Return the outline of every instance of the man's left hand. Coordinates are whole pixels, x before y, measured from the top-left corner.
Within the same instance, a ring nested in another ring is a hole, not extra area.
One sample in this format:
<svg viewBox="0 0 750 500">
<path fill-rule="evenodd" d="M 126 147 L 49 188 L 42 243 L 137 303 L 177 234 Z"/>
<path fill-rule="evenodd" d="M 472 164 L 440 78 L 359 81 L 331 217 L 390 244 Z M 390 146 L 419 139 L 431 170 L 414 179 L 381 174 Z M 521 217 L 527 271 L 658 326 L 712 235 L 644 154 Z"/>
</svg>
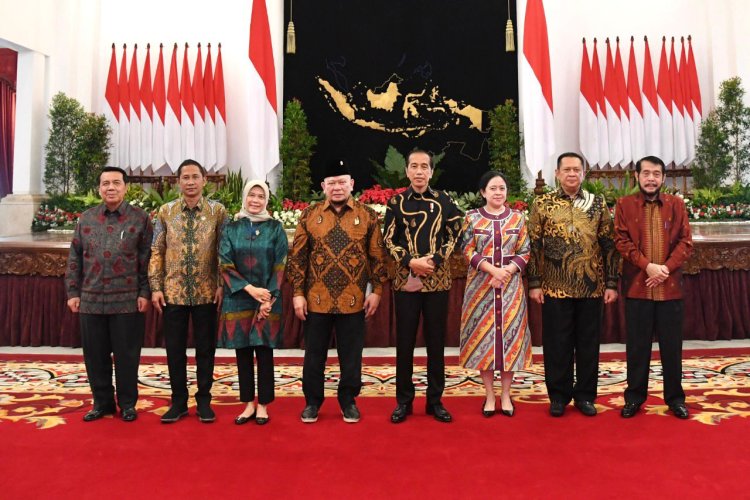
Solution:
<svg viewBox="0 0 750 500">
<path fill-rule="evenodd" d="M 618 292 L 616 290 L 612 289 L 606 289 L 604 293 L 604 303 L 607 304 L 613 303 L 617 301 L 618 296 Z"/>
<path fill-rule="evenodd" d="M 379 305 L 381 298 L 378 294 L 372 293 L 368 296 L 367 296 L 364 302 L 365 320 L 373 315 L 374 315 Z"/>
<path fill-rule="evenodd" d="M 213 303 L 217 305 L 217 311 L 220 312 L 221 310 L 222 303 L 223 299 L 223 287 L 219 286 L 216 290 L 214 299 Z"/>
<path fill-rule="evenodd" d="M 143 297 L 138 297 L 137 300 L 137 311 L 143 313 L 147 311 L 149 307 L 149 299 L 147 299 Z"/>
</svg>

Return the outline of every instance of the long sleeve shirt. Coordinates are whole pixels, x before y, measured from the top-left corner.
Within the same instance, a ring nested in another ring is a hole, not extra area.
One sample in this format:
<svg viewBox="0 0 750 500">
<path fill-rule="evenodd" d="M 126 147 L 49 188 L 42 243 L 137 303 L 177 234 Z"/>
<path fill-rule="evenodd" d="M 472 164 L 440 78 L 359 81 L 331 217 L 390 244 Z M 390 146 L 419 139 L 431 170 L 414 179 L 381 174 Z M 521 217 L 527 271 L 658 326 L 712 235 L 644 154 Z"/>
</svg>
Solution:
<svg viewBox="0 0 750 500">
<path fill-rule="evenodd" d="M 202 198 L 191 210 L 182 198 L 165 204 L 159 209 L 155 226 L 148 274 L 152 292 L 163 291 L 166 303 L 176 305 L 199 305 L 213 302 L 217 290 L 222 284 L 219 268 L 218 249 L 222 229 L 227 220 L 226 210 L 222 204 Z"/>
<path fill-rule="evenodd" d="M 417 193 L 410 187 L 406 191 L 391 198 L 387 205 L 385 219 L 384 242 L 390 254 L 397 263 L 396 274 L 393 283 L 394 290 L 399 291 L 406 285 L 410 272 L 409 264 L 411 259 L 432 255 L 435 266 L 434 272 L 422 279 L 422 292 L 441 291 L 450 290 L 452 283 L 449 266 L 447 260 L 453 252 L 460 238 L 464 216 L 448 195 L 443 192 L 429 188 L 423 193 Z"/>
<path fill-rule="evenodd" d="M 76 227 L 69 253 L 65 281 L 68 298 L 80 297 L 80 312 L 90 314 L 112 314 L 137 312 L 137 297 L 151 298 L 147 274 L 153 228 L 148 214 L 141 209 L 124 202 L 116 210 L 110 211 L 104 203 L 83 212 Z"/>
<path fill-rule="evenodd" d="M 672 300 L 682 298 L 682 278 L 681 267 L 688 259 L 692 253 L 693 247 L 688 217 L 684 202 L 678 197 L 662 193 L 653 201 L 647 201 L 641 193 L 618 199 L 615 215 L 615 239 L 616 247 L 623 257 L 623 289 L 626 297 L 653 300 Z M 664 282 L 654 287 L 646 287 L 647 274 L 646 269 L 649 263 L 668 266 L 670 275 Z"/>
<path fill-rule="evenodd" d="M 308 207 L 303 212 L 295 232 L 293 244 L 288 259 L 286 271 L 288 280 L 292 286 L 294 296 L 306 297 L 308 311 L 318 313 L 345 314 L 363 311 L 366 288 L 368 281 L 372 284 L 373 292 L 382 296 L 382 286 L 387 277 L 383 239 L 376 212 L 351 197 L 338 213 L 328 200 Z"/>
<path fill-rule="evenodd" d="M 555 298 L 590 298 L 601 297 L 606 289 L 617 289 L 620 257 L 615 248 L 612 216 L 602 196 L 592 194 L 582 189 L 572 198 L 561 189 L 534 198 L 528 224 L 531 243 L 531 258 L 527 267 L 529 289 L 541 288 L 545 295 Z"/>
</svg>

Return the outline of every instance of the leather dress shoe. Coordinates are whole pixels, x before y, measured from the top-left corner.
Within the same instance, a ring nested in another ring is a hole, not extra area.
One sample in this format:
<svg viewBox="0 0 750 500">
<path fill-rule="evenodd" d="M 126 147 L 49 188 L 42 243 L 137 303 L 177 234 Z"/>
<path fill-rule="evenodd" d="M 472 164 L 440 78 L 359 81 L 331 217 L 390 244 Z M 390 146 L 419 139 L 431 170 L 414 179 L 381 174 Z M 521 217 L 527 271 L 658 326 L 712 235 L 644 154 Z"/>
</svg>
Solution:
<svg viewBox="0 0 750 500">
<path fill-rule="evenodd" d="M 564 403 L 559 401 L 552 401 L 550 405 L 549 412 L 551 416 L 556 417 L 560 417 L 564 415 L 566 406 L 568 406 Z"/>
<path fill-rule="evenodd" d="M 89 422 L 99 419 L 107 415 L 115 414 L 115 408 L 94 408 L 85 414 L 82 421 Z"/>
<path fill-rule="evenodd" d="M 640 404 L 630 402 L 626 402 L 624 406 L 621 410 L 621 417 L 626 418 L 631 418 L 636 415 L 640 408 Z"/>
<path fill-rule="evenodd" d="M 250 421 L 251 420 L 255 419 L 256 412 L 254 411 L 250 416 L 246 417 L 241 416 L 237 416 L 233 422 L 237 425 L 243 425 Z"/>
<path fill-rule="evenodd" d="M 452 416 L 442 404 L 438 403 L 439 404 L 429 405 L 426 408 L 426 415 L 432 415 L 437 420 L 444 423 L 450 423 L 452 420 Z"/>
<path fill-rule="evenodd" d="M 593 403 L 589 401 L 575 401 L 574 405 L 583 415 L 587 416 L 592 417 L 597 415 L 597 410 Z"/>
<path fill-rule="evenodd" d="M 168 410 L 160 419 L 161 423 L 165 424 L 172 423 L 176 422 L 183 417 L 188 415 L 188 411 L 187 408 L 180 408 L 175 406 L 171 406 Z"/>
<path fill-rule="evenodd" d="M 668 406 L 672 412 L 674 416 L 680 419 L 689 419 L 689 411 L 684 403 L 678 403 Z"/>
<path fill-rule="evenodd" d="M 400 423 L 406 420 L 407 416 L 412 414 L 412 404 L 398 404 L 392 413 L 390 419 L 392 423 Z"/>
<path fill-rule="evenodd" d="M 136 410 L 133 407 L 122 410 L 121 415 L 121 419 L 126 422 L 131 422 L 136 420 L 138 416 Z"/>
<path fill-rule="evenodd" d="M 515 406 L 512 400 L 511 401 L 511 406 L 512 406 L 511 410 L 506 410 L 501 408 L 499 412 L 505 416 L 509 417 L 513 417 L 515 413 Z"/>
<path fill-rule="evenodd" d="M 487 400 L 486 398 L 483 402 L 482 409 L 482 415 L 487 418 L 493 417 L 496 412 L 496 409 L 488 410 L 486 408 Z"/>
<path fill-rule="evenodd" d="M 216 417 L 215 413 L 209 404 L 199 404 L 197 408 L 197 415 L 200 422 L 205 423 L 211 423 L 215 421 Z"/>
</svg>

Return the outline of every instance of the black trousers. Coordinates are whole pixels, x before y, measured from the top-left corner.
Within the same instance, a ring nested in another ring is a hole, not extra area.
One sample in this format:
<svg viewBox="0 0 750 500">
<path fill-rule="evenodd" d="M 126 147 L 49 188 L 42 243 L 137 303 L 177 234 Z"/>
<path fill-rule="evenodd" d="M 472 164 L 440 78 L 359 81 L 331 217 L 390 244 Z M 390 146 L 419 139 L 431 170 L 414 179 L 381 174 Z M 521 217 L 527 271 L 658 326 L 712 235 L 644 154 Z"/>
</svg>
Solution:
<svg viewBox="0 0 750 500">
<path fill-rule="evenodd" d="M 136 312 L 124 314 L 80 314 L 81 333 L 84 359 L 87 373 L 94 400 L 94 409 L 115 409 L 115 389 L 112 384 L 113 358 L 114 354 L 114 367 L 117 390 L 117 403 L 122 410 L 135 407 L 138 396 L 138 370 L 145 329 L 145 316 L 141 313 Z"/>
<path fill-rule="evenodd" d="M 193 333 L 196 355 L 198 392 L 194 396 L 198 404 L 208 404 L 211 399 L 216 340 L 216 304 L 209 303 L 201 305 L 189 306 L 167 304 L 164 309 L 163 324 L 172 394 L 172 405 L 181 408 L 186 408 L 188 402 L 187 373 L 187 353 L 186 355 L 189 322 L 192 318 Z"/>
<path fill-rule="evenodd" d="M 259 404 L 266 405 L 274 400 L 274 374 L 273 351 L 270 347 L 264 346 L 252 346 L 236 350 L 240 398 L 240 401 L 247 403 L 255 400 L 255 388 L 253 354 L 254 352 L 257 359 L 258 369 L 258 400 Z"/>
<path fill-rule="evenodd" d="M 303 368 L 303 391 L 307 405 L 321 406 L 324 399 L 324 374 L 332 330 L 334 327 L 336 332 L 336 345 L 341 373 L 337 394 L 339 405 L 343 409 L 354 403 L 361 390 L 362 353 L 364 346 L 364 311 L 350 314 L 336 314 L 308 313 L 303 329 L 305 344 L 305 352 Z"/>
<path fill-rule="evenodd" d="M 603 302 L 601 298 L 571 298 L 559 299 L 545 296 L 542 308 L 543 332 L 543 348 L 545 375 L 545 381 L 550 401 L 557 401 L 566 404 L 572 399 L 579 401 L 594 401 L 597 396 L 598 368 Z M 575 361 L 575 384 L 574 381 L 574 359 Z"/>
<path fill-rule="evenodd" d="M 449 295 L 447 291 L 429 292 L 400 292 L 395 292 L 395 299 L 397 338 L 396 395 L 398 404 L 411 404 L 415 396 L 415 387 L 412 379 L 414 352 L 420 315 L 423 321 L 423 332 L 427 353 L 427 376 L 428 384 L 426 393 L 428 405 L 440 404 L 445 384 L 444 348 Z"/>
<path fill-rule="evenodd" d="M 657 333 L 662 367 L 663 371 L 664 399 L 668 406 L 685 402 L 685 395 L 681 384 L 682 370 L 682 330 L 684 313 L 682 300 L 659 301 L 635 299 L 626 299 L 626 314 L 627 334 L 626 347 L 627 369 L 627 388 L 625 392 L 625 402 L 641 404 L 647 399 L 649 368 L 653 333 Z"/>
</svg>

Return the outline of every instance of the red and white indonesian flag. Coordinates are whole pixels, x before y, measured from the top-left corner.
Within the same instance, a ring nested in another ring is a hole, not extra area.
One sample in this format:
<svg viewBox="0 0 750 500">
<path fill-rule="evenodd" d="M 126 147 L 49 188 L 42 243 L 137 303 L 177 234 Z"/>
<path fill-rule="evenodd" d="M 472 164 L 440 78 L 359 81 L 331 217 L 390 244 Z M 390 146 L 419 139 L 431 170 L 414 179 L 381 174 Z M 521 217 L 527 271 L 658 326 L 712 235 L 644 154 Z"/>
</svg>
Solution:
<svg viewBox="0 0 750 500">
<path fill-rule="evenodd" d="M 599 162 L 599 151 L 597 121 L 597 108 L 598 106 L 595 93 L 595 88 L 585 39 L 584 38 L 581 68 L 579 103 L 579 146 L 582 154 L 589 164 L 593 166 Z"/>
<path fill-rule="evenodd" d="M 644 139 L 644 156 L 649 155 L 656 156 L 666 162 L 662 154 L 661 143 L 661 122 L 659 114 L 659 102 L 648 41 L 644 39 L 645 43 L 644 60 L 644 68 L 642 89 L 643 103 Z"/>
<path fill-rule="evenodd" d="M 609 149 L 605 99 L 598 53 L 597 46 L 597 41 L 595 37 L 594 42 L 594 48 L 592 58 L 592 75 L 597 103 L 597 126 L 599 150 L 599 166 L 604 167 L 609 162 Z"/>
<path fill-rule="evenodd" d="M 250 24 L 249 47 L 249 57 L 251 64 L 249 83 L 250 101 L 250 109 L 248 115 L 248 122 L 250 163 L 249 170 L 246 174 L 249 178 L 266 179 L 269 172 L 279 164 L 279 130 L 277 104 L 276 76 L 272 42 L 265 0 L 253 0 Z"/>
<path fill-rule="evenodd" d="M 608 134 L 609 148 L 609 164 L 613 167 L 621 162 L 623 158 L 622 127 L 619 112 L 620 107 L 614 66 L 609 38 L 606 41 L 607 48 L 605 78 L 604 88 Z"/>
<path fill-rule="evenodd" d="M 192 91 L 194 107 L 195 154 L 194 159 L 206 168 L 206 151 L 205 128 L 205 104 L 201 46 L 199 43 L 192 84 Z"/>
<path fill-rule="evenodd" d="M 179 165 L 183 160 L 181 141 L 181 104 L 177 70 L 177 44 L 175 44 L 173 50 L 171 60 L 167 92 L 167 103 L 165 117 L 164 149 L 165 159 L 172 172 L 176 172 Z"/>
<path fill-rule="evenodd" d="M 696 141 L 694 124 L 693 119 L 693 109 L 691 96 L 689 70 L 687 62 L 687 56 L 683 37 L 681 40 L 681 52 L 679 70 L 679 77 L 681 85 L 683 103 L 683 111 L 686 147 L 686 156 L 685 165 L 689 164 L 694 160 L 695 156 Z"/>
<path fill-rule="evenodd" d="M 140 87 L 138 75 L 137 50 L 137 43 L 133 51 L 129 76 L 129 97 L 131 109 L 130 116 L 130 131 L 129 136 L 130 154 L 130 167 L 135 174 L 137 168 L 141 168 L 141 143 L 140 126 L 141 110 Z"/>
<path fill-rule="evenodd" d="M 126 46 L 123 44 L 123 54 L 121 60 L 121 64 L 118 83 L 119 107 L 119 166 L 125 170 L 130 167 L 129 125 L 130 115 L 129 91 L 127 69 L 127 59 Z"/>
<path fill-rule="evenodd" d="M 622 143 L 623 157 L 620 164 L 623 168 L 627 167 L 633 160 L 631 146 L 630 121 L 630 114 L 629 103 L 624 71 L 621 56 L 618 36 L 614 65 L 615 76 L 619 105 L 619 113 L 621 125 Z"/>
<path fill-rule="evenodd" d="M 119 118 L 119 93 L 117 77 L 117 69 L 115 49 L 115 45 L 112 43 L 112 50 L 105 92 L 105 97 L 106 103 L 104 113 L 106 120 L 112 131 L 112 140 L 110 144 L 108 165 L 119 166 Z"/>
<path fill-rule="evenodd" d="M 672 110 L 672 93 L 666 51 L 666 39 L 664 36 L 661 52 L 657 85 L 658 111 L 660 123 L 660 142 L 661 158 L 667 166 L 675 160 L 674 153 L 675 151 L 673 137 Z"/>
<path fill-rule="evenodd" d="M 216 116 L 212 62 L 211 49 L 211 45 L 209 42 L 203 81 L 205 102 L 205 151 L 206 155 L 205 168 L 212 171 L 215 167 L 217 154 L 216 147 Z"/>
<path fill-rule="evenodd" d="M 629 55 L 628 70 L 627 89 L 629 112 L 631 154 L 633 162 L 636 162 L 645 156 L 644 128 L 643 111 L 643 101 L 640 87 L 633 43 L 633 39 L 631 36 L 631 43 Z"/>
<path fill-rule="evenodd" d="M 687 63 L 688 65 L 690 89 L 690 93 L 693 112 L 692 114 L 696 138 L 699 136 L 702 119 L 702 104 L 700 88 L 690 35 L 688 41 L 689 50 Z"/>
<path fill-rule="evenodd" d="M 141 120 L 141 165 L 144 170 L 150 166 L 152 162 L 153 126 L 153 95 L 151 73 L 150 50 L 150 44 L 148 44 L 146 58 L 144 64 L 140 88 L 140 96 L 142 109 Z"/>
<path fill-rule="evenodd" d="M 216 117 L 216 144 L 217 142 L 216 152 L 217 156 L 215 170 L 219 170 L 225 166 L 227 161 L 227 150 L 226 117 L 227 117 L 225 99 L 223 71 L 223 66 L 221 50 L 221 45 L 220 43 L 214 77 L 214 90 Z"/>
<path fill-rule="evenodd" d="M 186 42 L 184 53 L 180 83 L 181 121 L 181 155 L 183 160 L 188 159 L 195 159 L 195 148 L 194 105 L 192 91 L 192 86 L 188 61 L 188 46 Z"/>
<path fill-rule="evenodd" d="M 678 71 L 678 66 L 674 46 L 674 38 L 672 36 L 669 69 L 670 86 L 672 97 L 672 116 L 674 152 L 674 160 L 675 166 L 679 166 L 684 164 L 688 156 L 686 139 L 682 90 L 682 85 Z"/>
<path fill-rule="evenodd" d="M 526 163 L 531 173 L 536 176 L 538 172 L 550 169 L 553 163 L 552 157 L 555 152 L 555 138 L 550 60 L 546 20 L 542 0 L 528 0 L 525 11 L 522 56 L 519 61 L 520 99 L 521 124 L 524 136 L 524 149 Z"/>
<path fill-rule="evenodd" d="M 165 76 L 162 45 L 160 44 L 159 56 L 153 86 L 153 105 L 152 160 L 152 170 L 156 173 L 166 162 L 164 144 L 166 104 L 166 91 Z"/>
</svg>

